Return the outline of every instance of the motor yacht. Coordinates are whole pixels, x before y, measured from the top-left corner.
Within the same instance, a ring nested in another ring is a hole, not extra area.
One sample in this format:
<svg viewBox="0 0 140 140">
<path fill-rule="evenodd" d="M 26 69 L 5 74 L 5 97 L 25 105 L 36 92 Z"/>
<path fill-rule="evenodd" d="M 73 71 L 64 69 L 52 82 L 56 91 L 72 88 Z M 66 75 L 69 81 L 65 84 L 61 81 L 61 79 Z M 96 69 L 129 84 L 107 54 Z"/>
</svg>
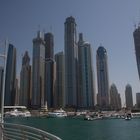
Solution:
<svg viewBox="0 0 140 140">
<path fill-rule="evenodd" d="M 59 118 L 63 117 L 67 117 L 67 113 L 61 108 L 59 110 L 55 110 L 52 112 L 48 112 L 48 117 L 61 117 Z"/>
<path fill-rule="evenodd" d="M 32 114 L 28 111 L 20 111 L 17 109 L 13 109 L 15 110 L 8 111 L 4 113 L 4 116 L 7 117 L 30 117 L 31 115 Z"/>
</svg>

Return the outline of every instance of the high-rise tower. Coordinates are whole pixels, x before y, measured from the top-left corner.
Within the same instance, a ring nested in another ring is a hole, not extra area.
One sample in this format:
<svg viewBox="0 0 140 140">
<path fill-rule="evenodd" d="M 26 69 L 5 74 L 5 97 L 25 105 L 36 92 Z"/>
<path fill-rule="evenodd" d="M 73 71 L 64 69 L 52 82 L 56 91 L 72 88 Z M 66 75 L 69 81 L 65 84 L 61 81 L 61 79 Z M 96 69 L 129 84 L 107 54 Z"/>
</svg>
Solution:
<svg viewBox="0 0 140 140">
<path fill-rule="evenodd" d="M 94 107 L 94 102 L 95 90 L 94 75 L 92 57 L 92 52 L 91 47 L 89 43 L 83 41 L 83 37 L 81 32 L 79 35 L 78 50 L 78 56 L 79 76 L 78 75 L 79 79 L 78 85 L 79 83 L 78 102 L 78 107 L 85 108 L 89 108 Z"/>
<path fill-rule="evenodd" d="M 101 108 L 102 109 L 107 109 L 109 105 L 109 82 L 108 69 L 108 65 L 107 52 L 105 48 L 101 46 L 100 46 L 97 51 L 96 58 L 97 72 L 98 88 L 97 102 L 98 104 Z"/>
<path fill-rule="evenodd" d="M 53 59 L 49 59 L 49 58 L 45 60 L 45 93 L 44 100 L 46 105 L 46 102 L 49 108 L 53 108 L 55 104 L 54 100 L 55 92 L 55 88 L 56 72 L 56 64 L 54 60 Z"/>
<path fill-rule="evenodd" d="M 5 106 L 15 105 L 15 100 L 16 86 L 16 82 L 15 84 L 16 80 L 16 48 L 11 44 L 9 44 L 8 49 L 7 60 L 6 71 L 5 86 Z"/>
<path fill-rule="evenodd" d="M 137 108 L 140 108 L 140 93 L 136 93 L 136 104 Z"/>
<path fill-rule="evenodd" d="M 55 88 L 56 72 L 56 64 L 54 58 L 54 41 L 53 34 L 51 33 L 47 33 L 44 35 L 45 47 L 45 94 L 44 98 L 46 103 L 45 104 L 47 103 L 49 108 L 50 108 L 54 107 L 55 103 L 54 96 L 55 98 Z"/>
<path fill-rule="evenodd" d="M 49 58 L 53 59 L 54 57 L 54 38 L 52 33 L 47 33 L 44 35 L 45 47 L 45 58 Z"/>
<path fill-rule="evenodd" d="M 126 107 L 127 108 L 132 109 L 133 105 L 133 101 L 132 92 L 132 88 L 128 83 L 126 86 L 125 93 Z"/>
<path fill-rule="evenodd" d="M 2 91 L 3 79 L 4 69 L 1 65 L 0 67 L 0 109 L 1 107 L 1 103 Z"/>
<path fill-rule="evenodd" d="M 134 40 L 135 50 L 136 58 L 138 71 L 139 77 L 140 79 L 140 26 L 138 26 L 138 29 L 137 27 L 133 33 Z"/>
<path fill-rule="evenodd" d="M 76 107 L 77 105 L 77 94 L 78 90 L 77 81 L 77 69 L 78 53 L 78 49 L 76 41 L 76 24 L 75 20 L 72 16 L 67 18 L 66 17 L 65 26 L 65 33 L 64 37 L 65 43 L 65 49 L 64 47 L 65 53 L 65 85 L 66 101 L 66 105 L 70 107 Z"/>
<path fill-rule="evenodd" d="M 40 31 L 38 31 L 37 36 L 34 40 L 33 38 L 33 57 L 32 74 L 32 98 L 31 102 L 32 108 L 41 108 L 39 107 L 44 106 L 44 80 L 45 74 L 44 76 L 45 72 L 45 44 Z"/>
<path fill-rule="evenodd" d="M 115 84 L 112 84 L 110 88 L 110 106 L 112 110 L 117 110 L 121 109 L 121 101 L 120 94 L 118 92 L 117 88 Z"/>
<path fill-rule="evenodd" d="M 30 62 L 30 58 L 27 51 L 26 51 L 22 59 L 22 67 L 20 75 L 20 103 L 19 101 L 20 105 L 22 105 L 28 107 L 30 107 L 30 103 L 31 95 L 30 96 L 31 92 L 30 94 L 31 88 L 31 69 Z"/>
<path fill-rule="evenodd" d="M 65 100 L 64 83 L 65 83 L 64 80 L 64 53 L 62 52 L 58 52 L 60 53 L 55 54 L 56 68 L 56 94 L 55 99 L 57 108 L 58 107 L 64 107 L 65 105 Z"/>
<path fill-rule="evenodd" d="M 15 99 L 15 105 L 19 105 L 19 100 L 20 96 L 19 98 L 20 94 L 19 81 L 18 77 L 17 79 L 16 77 L 15 88 L 16 86 Z"/>
</svg>

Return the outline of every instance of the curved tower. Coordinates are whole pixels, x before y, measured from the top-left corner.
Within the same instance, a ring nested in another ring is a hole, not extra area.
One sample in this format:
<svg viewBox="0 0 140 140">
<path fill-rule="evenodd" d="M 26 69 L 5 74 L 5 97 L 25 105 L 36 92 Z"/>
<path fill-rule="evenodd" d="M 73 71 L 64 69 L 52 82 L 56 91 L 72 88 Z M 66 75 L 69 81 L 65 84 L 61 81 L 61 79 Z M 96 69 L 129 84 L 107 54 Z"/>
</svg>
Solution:
<svg viewBox="0 0 140 140">
<path fill-rule="evenodd" d="M 5 86 L 5 96 L 4 105 L 7 106 L 15 105 L 16 88 L 15 86 L 16 80 L 16 48 L 11 44 L 9 44 L 8 49 L 7 59 L 6 70 Z"/>
<path fill-rule="evenodd" d="M 112 84 L 110 87 L 110 106 L 112 110 L 117 110 L 121 109 L 121 101 L 120 94 L 118 92 L 117 88 L 115 84 Z"/>
<path fill-rule="evenodd" d="M 140 26 L 138 26 L 133 33 L 134 40 L 135 50 L 136 58 L 138 71 L 139 77 L 140 79 Z"/>
</svg>

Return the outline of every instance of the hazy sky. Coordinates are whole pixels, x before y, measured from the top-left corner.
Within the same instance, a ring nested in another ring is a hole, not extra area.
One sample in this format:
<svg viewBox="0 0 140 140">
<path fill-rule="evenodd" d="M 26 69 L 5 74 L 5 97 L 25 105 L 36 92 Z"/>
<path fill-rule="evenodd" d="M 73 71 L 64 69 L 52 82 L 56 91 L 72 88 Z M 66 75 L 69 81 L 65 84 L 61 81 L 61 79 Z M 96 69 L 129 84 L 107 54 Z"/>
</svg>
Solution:
<svg viewBox="0 0 140 140">
<path fill-rule="evenodd" d="M 18 66 L 17 67 L 18 75 L 21 68 L 21 62 L 22 54 L 24 54 L 25 50 L 28 50 L 32 59 L 32 39 L 36 37 L 36 33 L 39 28 L 43 31 L 48 32 L 52 31 L 54 38 L 55 52 L 62 51 L 64 48 L 64 24 L 66 17 L 71 16 L 75 17 L 77 25 L 77 33 L 82 32 L 85 40 L 91 43 L 93 50 L 94 67 L 95 75 L 96 77 L 96 51 L 101 43 L 107 50 L 108 54 L 109 72 L 109 76 L 110 84 L 115 83 L 124 100 L 124 93 L 126 84 L 129 83 L 132 87 L 134 100 L 135 102 L 135 93 L 140 91 L 140 83 L 137 70 L 135 54 L 133 38 L 134 24 L 138 24 L 140 21 L 140 0 L 0 0 L 0 41 L 2 42 L 5 38 L 9 39 L 10 43 L 14 44 L 17 49 Z M 96 86 L 97 84 L 97 79 L 96 81 Z M 97 90 L 97 85 L 96 87 L 96 92 Z"/>
</svg>

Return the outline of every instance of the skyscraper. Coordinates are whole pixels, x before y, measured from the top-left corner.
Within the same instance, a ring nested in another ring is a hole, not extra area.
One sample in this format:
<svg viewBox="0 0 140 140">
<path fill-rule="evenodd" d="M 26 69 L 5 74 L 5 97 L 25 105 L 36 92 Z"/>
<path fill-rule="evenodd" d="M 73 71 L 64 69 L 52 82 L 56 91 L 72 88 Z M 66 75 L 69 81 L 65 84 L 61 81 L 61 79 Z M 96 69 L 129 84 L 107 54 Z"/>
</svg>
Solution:
<svg viewBox="0 0 140 140">
<path fill-rule="evenodd" d="M 19 105 L 19 100 L 20 96 L 19 98 L 20 94 L 19 86 L 19 82 L 18 78 L 16 78 L 15 87 L 16 87 L 15 96 L 15 105 Z"/>
<path fill-rule="evenodd" d="M 16 82 L 15 84 L 16 80 L 16 48 L 11 44 L 9 44 L 8 49 L 7 59 L 6 70 L 5 86 L 5 106 L 15 105 L 15 100 L 16 86 Z"/>
<path fill-rule="evenodd" d="M 47 33 L 44 35 L 45 47 L 45 98 L 44 96 L 45 102 L 47 102 L 49 108 L 51 108 L 55 106 L 55 88 L 56 72 L 56 64 L 54 58 L 54 45 L 53 34 L 51 33 Z"/>
<path fill-rule="evenodd" d="M 54 38 L 52 33 L 47 33 L 44 35 L 45 47 L 45 58 L 49 58 L 53 59 L 54 57 Z"/>
<path fill-rule="evenodd" d="M 44 100 L 46 104 L 47 102 L 48 108 L 53 108 L 55 106 L 55 102 L 54 98 L 55 94 L 55 89 L 56 73 L 56 64 L 54 60 L 52 59 L 48 59 L 50 58 L 46 59 L 45 64 L 45 93 Z"/>
<path fill-rule="evenodd" d="M 122 107 L 122 102 L 120 93 L 118 93 L 118 109 L 121 109 Z"/>
<path fill-rule="evenodd" d="M 65 43 L 64 47 L 65 53 L 65 85 L 66 101 L 66 105 L 70 107 L 76 107 L 77 105 L 77 94 L 78 90 L 77 75 L 77 71 L 78 55 L 78 50 L 76 36 L 76 24 L 75 20 L 72 16 L 67 18 L 66 17 L 65 26 L 65 32 L 64 39 Z"/>
<path fill-rule="evenodd" d="M 34 40 L 33 38 L 33 57 L 32 74 L 32 97 L 31 102 L 32 108 L 41 108 L 39 107 L 44 106 L 44 80 L 45 74 L 44 76 L 45 72 L 45 44 L 40 31 L 38 31 L 37 36 Z"/>
<path fill-rule="evenodd" d="M 137 27 L 133 33 L 134 41 L 135 49 L 136 59 L 138 71 L 139 77 L 140 79 L 140 26 L 138 26 L 138 29 Z"/>
<path fill-rule="evenodd" d="M 133 100 L 132 93 L 132 89 L 131 85 L 127 84 L 125 90 L 125 96 L 126 104 L 126 108 L 132 109 L 133 105 Z"/>
<path fill-rule="evenodd" d="M 30 94 L 31 88 L 31 69 L 30 62 L 30 58 L 27 51 L 26 51 L 22 59 L 22 66 L 20 74 L 20 103 L 19 101 L 20 105 L 22 105 L 28 107 L 30 107 L 31 93 Z"/>
<path fill-rule="evenodd" d="M 117 88 L 115 84 L 112 84 L 110 88 L 110 106 L 112 110 L 117 110 L 121 109 L 121 101 L 120 94 L 118 92 Z"/>
<path fill-rule="evenodd" d="M 109 82 L 108 67 L 108 63 L 107 52 L 105 48 L 101 46 L 100 46 L 97 51 L 96 57 L 97 73 L 98 89 L 97 101 L 98 105 L 102 108 L 100 109 L 107 109 L 109 105 Z"/>
<path fill-rule="evenodd" d="M 0 67 L 0 106 L 1 108 L 1 103 L 2 91 L 3 78 L 4 69 L 1 65 Z"/>
<path fill-rule="evenodd" d="M 140 93 L 136 93 L 136 104 L 137 108 L 140 108 Z"/>
<path fill-rule="evenodd" d="M 56 106 L 59 107 L 64 107 L 65 105 L 65 100 L 64 83 L 65 83 L 64 80 L 64 53 L 62 52 L 58 52 L 60 53 L 55 54 L 56 68 L 56 96 L 55 98 L 56 102 Z"/>
<path fill-rule="evenodd" d="M 89 43 L 83 41 L 83 37 L 81 33 L 79 34 L 78 51 L 78 59 L 79 73 L 79 77 L 78 75 L 79 80 L 78 85 L 79 83 L 78 101 L 78 107 L 85 108 L 89 108 L 94 107 L 94 103 L 95 89 L 94 77 L 93 74 L 94 74 L 93 67 L 92 56 L 92 52 L 91 47 Z"/>
</svg>

